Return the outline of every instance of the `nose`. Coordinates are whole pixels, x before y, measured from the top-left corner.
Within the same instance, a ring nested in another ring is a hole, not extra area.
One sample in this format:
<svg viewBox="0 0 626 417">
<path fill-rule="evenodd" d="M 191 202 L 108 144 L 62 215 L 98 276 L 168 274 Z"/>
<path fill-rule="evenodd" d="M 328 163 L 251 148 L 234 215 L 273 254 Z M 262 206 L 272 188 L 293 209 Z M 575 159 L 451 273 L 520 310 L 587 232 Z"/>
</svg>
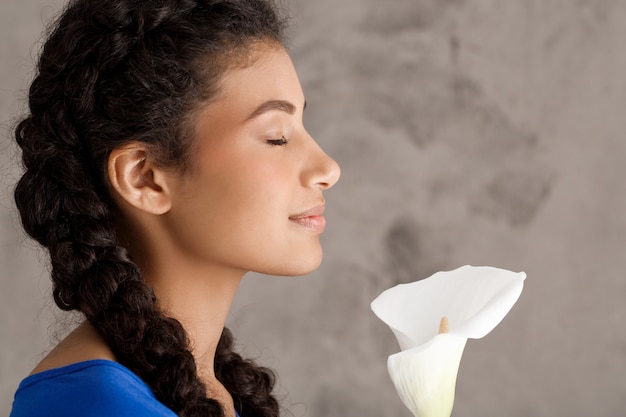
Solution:
<svg viewBox="0 0 626 417">
<path fill-rule="evenodd" d="M 322 190 L 325 190 L 333 186 L 339 179 L 341 171 L 338 163 L 324 152 L 319 145 L 315 142 L 313 138 L 309 136 L 311 146 L 310 151 L 312 156 L 308 160 L 308 165 L 303 171 L 303 179 L 306 185 L 317 187 Z"/>
</svg>

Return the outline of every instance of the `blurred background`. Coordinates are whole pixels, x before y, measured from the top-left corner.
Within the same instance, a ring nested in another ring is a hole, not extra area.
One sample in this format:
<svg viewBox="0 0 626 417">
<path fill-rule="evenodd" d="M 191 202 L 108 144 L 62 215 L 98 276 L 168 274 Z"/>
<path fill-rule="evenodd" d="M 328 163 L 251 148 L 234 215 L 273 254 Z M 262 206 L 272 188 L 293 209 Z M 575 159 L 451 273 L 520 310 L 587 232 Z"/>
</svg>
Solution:
<svg viewBox="0 0 626 417">
<path fill-rule="evenodd" d="M 323 236 L 326 256 L 320 270 L 304 278 L 277 278 L 252 274 L 245 278 L 229 319 L 242 350 L 279 373 L 278 395 L 296 417 L 410 417 L 394 391 L 386 371 L 386 357 L 399 349 L 391 331 L 370 312 L 369 303 L 384 289 L 466 264 L 495 266 L 528 273 L 523 295 L 503 322 L 484 339 L 468 341 L 459 372 L 453 417 L 584 417 L 623 417 L 626 404 L 626 107 L 626 2 L 615 0 L 522 0 L 507 2 L 492 0 L 283 0 L 293 16 L 290 47 L 308 102 L 305 122 L 322 147 L 342 165 L 342 180 L 327 195 L 327 230 Z M 20 172 L 10 129 L 25 105 L 25 94 L 44 24 L 62 8 L 62 0 L 3 0 L 0 4 L 0 186 L 0 415 L 8 415 L 15 388 L 67 328 L 67 318 L 56 311 L 50 299 L 46 257 L 22 235 L 10 192 Z"/>
</svg>

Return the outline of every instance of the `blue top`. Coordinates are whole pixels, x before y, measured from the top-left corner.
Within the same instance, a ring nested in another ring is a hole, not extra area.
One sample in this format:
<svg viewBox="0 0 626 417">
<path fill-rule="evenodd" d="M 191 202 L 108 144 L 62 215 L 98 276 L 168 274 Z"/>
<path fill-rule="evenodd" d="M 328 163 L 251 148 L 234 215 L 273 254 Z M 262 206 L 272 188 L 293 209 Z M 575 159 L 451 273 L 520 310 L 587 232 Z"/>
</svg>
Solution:
<svg viewBox="0 0 626 417">
<path fill-rule="evenodd" d="M 108 360 L 90 360 L 41 372 L 27 377 L 20 384 L 15 394 L 10 417 L 136 417 L 148 416 L 153 417 L 176 417 L 176 414 L 156 399 L 152 391 L 142 380 L 121 364 Z"/>
</svg>

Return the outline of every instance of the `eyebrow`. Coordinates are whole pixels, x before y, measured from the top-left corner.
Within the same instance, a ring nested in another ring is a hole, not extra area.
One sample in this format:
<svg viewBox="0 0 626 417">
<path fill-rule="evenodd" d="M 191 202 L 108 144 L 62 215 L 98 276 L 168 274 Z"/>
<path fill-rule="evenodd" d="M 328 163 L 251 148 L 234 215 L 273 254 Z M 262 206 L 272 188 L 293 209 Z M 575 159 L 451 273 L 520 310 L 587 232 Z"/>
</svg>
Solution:
<svg viewBox="0 0 626 417">
<path fill-rule="evenodd" d="M 265 102 L 260 105 L 248 116 L 246 120 L 250 120 L 263 114 L 270 111 L 281 111 L 293 115 L 296 111 L 295 105 L 287 101 L 283 100 L 270 100 Z M 306 107 L 306 101 L 305 101 L 303 109 L 307 108 Z"/>
</svg>

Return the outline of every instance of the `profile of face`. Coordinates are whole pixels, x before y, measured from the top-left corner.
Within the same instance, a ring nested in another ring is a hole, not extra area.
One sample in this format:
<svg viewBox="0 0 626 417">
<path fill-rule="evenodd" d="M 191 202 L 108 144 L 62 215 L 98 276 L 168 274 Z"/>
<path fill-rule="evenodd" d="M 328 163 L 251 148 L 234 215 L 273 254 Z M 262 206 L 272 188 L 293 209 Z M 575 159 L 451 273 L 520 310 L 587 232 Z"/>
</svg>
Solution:
<svg viewBox="0 0 626 417">
<path fill-rule="evenodd" d="M 195 130 L 195 146 L 190 169 L 183 174 L 170 173 L 167 180 L 171 195 L 171 207 L 163 216 L 165 226 L 177 249 L 191 262 L 198 262 L 244 271 L 252 271 L 276 275 L 300 275 L 310 272 L 319 266 L 322 256 L 319 238 L 325 227 L 323 191 L 335 184 L 341 174 L 338 164 L 322 151 L 305 129 L 302 119 L 305 105 L 305 98 L 293 64 L 284 48 L 275 44 L 261 43 L 252 47 L 250 64 L 226 70 L 217 99 L 200 110 Z"/>
</svg>

